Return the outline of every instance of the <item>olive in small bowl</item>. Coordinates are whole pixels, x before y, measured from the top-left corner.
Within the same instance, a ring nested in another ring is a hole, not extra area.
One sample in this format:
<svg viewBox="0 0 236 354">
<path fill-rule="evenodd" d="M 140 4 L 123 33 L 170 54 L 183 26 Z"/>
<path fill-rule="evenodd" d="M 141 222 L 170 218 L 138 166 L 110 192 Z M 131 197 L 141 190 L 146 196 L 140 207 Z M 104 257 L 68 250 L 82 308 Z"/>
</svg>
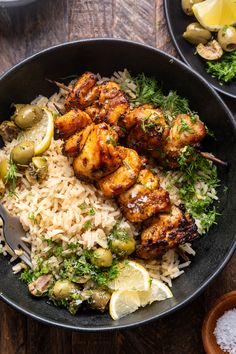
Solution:
<svg viewBox="0 0 236 354">
<path fill-rule="evenodd" d="M 205 44 L 210 40 L 211 36 L 211 32 L 203 27 L 197 22 L 193 22 L 187 26 L 186 31 L 183 33 L 183 37 L 189 42 L 196 45 L 200 43 Z"/>
<path fill-rule="evenodd" d="M 199 3 L 203 1 L 204 0 L 181 0 L 181 4 L 182 8 L 186 15 L 191 16 L 193 16 L 192 6 L 197 3 Z"/>
<path fill-rule="evenodd" d="M 220 29 L 217 35 L 217 39 L 222 49 L 227 52 L 231 52 L 235 50 L 236 50 L 236 28 L 232 26 L 225 26 L 221 29 Z"/>
<path fill-rule="evenodd" d="M 34 155 L 35 148 L 35 144 L 31 141 L 22 141 L 22 142 L 18 144 L 12 149 L 11 154 L 11 158 L 16 164 L 21 165 L 28 165 L 31 161 Z"/>
<path fill-rule="evenodd" d="M 210 61 L 212 60 L 216 60 L 220 59 L 223 54 L 223 51 L 219 43 L 215 40 L 214 40 L 210 42 L 209 42 L 205 45 L 204 45 L 201 43 L 198 44 L 196 48 L 198 54 L 203 58 Z"/>
</svg>

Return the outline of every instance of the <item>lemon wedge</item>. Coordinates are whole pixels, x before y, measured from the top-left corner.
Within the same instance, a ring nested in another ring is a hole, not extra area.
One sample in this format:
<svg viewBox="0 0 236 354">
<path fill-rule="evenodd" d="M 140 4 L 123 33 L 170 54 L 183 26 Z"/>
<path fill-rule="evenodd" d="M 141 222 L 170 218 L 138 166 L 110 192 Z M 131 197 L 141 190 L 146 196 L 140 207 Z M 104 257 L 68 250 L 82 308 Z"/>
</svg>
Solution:
<svg viewBox="0 0 236 354">
<path fill-rule="evenodd" d="M 169 288 L 161 281 L 156 279 L 152 279 L 150 290 L 146 291 L 139 292 L 140 304 L 140 306 L 144 306 L 143 307 L 155 301 L 160 301 L 173 297 L 173 295 Z"/>
<path fill-rule="evenodd" d="M 137 291 L 128 291 L 122 290 L 124 291 L 116 291 L 112 294 L 109 305 L 109 313 L 113 320 L 117 320 L 137 310 L 140 306 L 140 299 Z"/>
<path fill-rule="evenodd" d="M 118 276 L 112 281 L 108 285 L 110 289 L 115 290 L 119 290 L 140 291 L 147 291 L 150 289 L 151 281 L 149 274 L 145 268 L 138 263 L 137 263 L 133 261 L 125 261 L 120 263 Z"/>
<path fill-rule="evenodd" d="M 202 26 L 207 29 L 211 31 L 217 31 L 221 28 L 226 25 L 231 25 L 236 23 L 236 0 L 206 0 L 199 3 L 194 4 L 192 8 L 194 14 L 197 19 Z"/>
<path fill-rule="evenodd" d="M 52 113 L 47 109 L 44 109 L 44 113 L 42 119 L 38 122 L 31 128 L 27 130 L 24 131 L 21 135 L 19 139 L 20 142 L 25 140 L 29 141 L 33 141 L 35 144 L 35 155 L 40 155 L 48 149 L 52 140 L 54 132 L 54 121 Z"/>
</svg>

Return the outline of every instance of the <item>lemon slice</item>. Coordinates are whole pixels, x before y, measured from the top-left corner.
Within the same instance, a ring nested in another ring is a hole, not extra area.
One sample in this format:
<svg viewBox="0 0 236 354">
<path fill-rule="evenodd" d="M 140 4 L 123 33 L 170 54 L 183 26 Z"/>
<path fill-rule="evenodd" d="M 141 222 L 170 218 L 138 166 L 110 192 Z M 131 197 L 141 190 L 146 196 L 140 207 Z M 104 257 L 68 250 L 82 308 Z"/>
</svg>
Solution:
<svg viewBox="0 0 236 354">
<path fill-rule="evenodd" d="M 110 300 L 109 307 L 109 313 L 113 320 L 117 320 L 137 310 L 140 306 L 140 301 L 139 297 L 138 292 L 134 291 L 115 291 L 112 295 Z"/>
<path fill-rule="evenodd" d="M 192 8 L 194 14 L 197 19 L 203 27 L 211 31 L 217 31 L 221 28 L 226 25 L 231 25 L 236 23 L 236 0 L 206 0 L 199 3 L 194 4 Z"/>
<path fill-rule="evenodd" d="M 173 295 L 169 288 L 161 281 L 160 280 L 152 279 L 152 281 L 151 286 L 149 291 L 144 291 L 137 293 L 139 294 L 140 302 L 140 306 L 144 306 L 143 307 L 155 301 L 160 301 L 173 297 Z"/>
<path fill-rule="evenodd" d="M 38 122 L 31 128 L 23 132 L 20 137 L 19 141 L 25 141 L 23 140 L 32 141 L 35 143 L 35 155 L 39 155 L 41 154 L 49 148 L 54 132 L 54 121 L 52 113 L 48 110 L 44 108 L 44 113 L 42 119 Z"/>
<path fill-rule="evenodd" d="M 148 291 L 150 288 L 151 282 L 149 274 L 145 268 L 139 264 L 133 261 L 125 261 L 120 263 L 118 277 L 109 283 L 109 288 L 113 290 L 121 290 L 142 291 Z"/>
</svg>

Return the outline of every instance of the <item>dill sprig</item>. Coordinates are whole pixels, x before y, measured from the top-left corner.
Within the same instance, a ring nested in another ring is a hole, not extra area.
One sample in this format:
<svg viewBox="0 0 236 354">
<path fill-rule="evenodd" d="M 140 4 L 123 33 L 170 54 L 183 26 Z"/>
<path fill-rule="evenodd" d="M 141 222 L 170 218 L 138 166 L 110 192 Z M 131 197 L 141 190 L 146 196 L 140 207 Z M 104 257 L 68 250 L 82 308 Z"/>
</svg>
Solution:
<svg viewBox="0 0 236 354">
<path fill-rule="evenodd" d="M 224 53 L 224 54 L 219 60 L 215 61 L 208 61 L 207 64 L 207 72 L 213 77 L 221 81 L 226 83 L 231 82 L 236 82 L 236 51 L 232 51 L 234 52 Z"/>
<path fill-rule="evenodd" d="M 218 214 L 214 206 L 213 207 L 214 197 L 209 194 L 199 192 L 199 184 L 205 183 L 210 188 L 215 188 L 219 186 L 219 180 L 217 174 L 217 168 L 212 162 L 206 159 L 196 152 L 196 150 L 192 147 L 184 147 L 178 159 L 179 166 L 183 174 L 179 188 L 179 196 L 192 216 L 200 220 L 202 229 L 208 231 L 211 225 L 215 223 L 215 219 Z"/>
<path fill-rule="evenodd" d="M 16 195 L 15 191 L 16 187 L 17 175 L 17 167 L 13 160 L 11 159 L 10 158 L 8 171 L 5 177 L 5 182 L 8 183 L 9 183 L 9 195 L 11 196 Z"/>
<path fill-rule="evenodd" d="M 132 79 L 136 87 L 135 92 L 136 97 L 129 100 L 136 106 L 149 103 L 155 106 L 163 109 L 166 118 L 170 122 L 179 114 L 184 113 L 189 114 L 193 119 L 197 116 L 196 112 L 192 111 L 189 106 L 189 103 L 187 99 L 180 96 L 174 91 L 169 91 L 168 95 L 164 95 L 164 94 L 155 78 L 146 77 L 143 73 L 133 78 Z"/>
</svg>

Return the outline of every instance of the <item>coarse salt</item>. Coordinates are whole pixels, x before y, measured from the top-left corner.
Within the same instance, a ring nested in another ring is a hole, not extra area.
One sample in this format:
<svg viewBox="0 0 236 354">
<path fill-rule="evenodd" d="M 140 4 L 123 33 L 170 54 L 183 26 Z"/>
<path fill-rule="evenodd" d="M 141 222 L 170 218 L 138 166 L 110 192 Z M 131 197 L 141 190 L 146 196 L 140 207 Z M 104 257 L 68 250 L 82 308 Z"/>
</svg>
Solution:
<svg viewBox="0 0 236 354">
<path fill-rule="evenodd" d="M 234 308 L 234 309 L 226 311 L 217 321 L 215 331 L 214 329 L 214 334 L 216 338 L 217 343 L 223 351 L 228 353 L 231 354 L 236 354 L 236 308 Z"/>
</svg>

